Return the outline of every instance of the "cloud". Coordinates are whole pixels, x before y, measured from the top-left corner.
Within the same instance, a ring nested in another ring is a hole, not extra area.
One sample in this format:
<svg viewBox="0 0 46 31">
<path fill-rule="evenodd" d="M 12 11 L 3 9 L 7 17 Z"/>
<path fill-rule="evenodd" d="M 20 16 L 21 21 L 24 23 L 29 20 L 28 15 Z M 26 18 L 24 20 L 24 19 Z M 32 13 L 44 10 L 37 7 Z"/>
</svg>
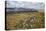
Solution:
<svg viewBox="0 0 46 31">
<path fill-rule="evenodd" d="M 18 7 L 29 8 L 40 9 L 44 9 L 44 3 L 40 2 L 42 3 L 34 3 L 28 2 L 16 1 L 8 1 L 7 3 L 7 7 L 10 8 L 16 8 L 14 7 L 20 8 Z"/>
</svg>

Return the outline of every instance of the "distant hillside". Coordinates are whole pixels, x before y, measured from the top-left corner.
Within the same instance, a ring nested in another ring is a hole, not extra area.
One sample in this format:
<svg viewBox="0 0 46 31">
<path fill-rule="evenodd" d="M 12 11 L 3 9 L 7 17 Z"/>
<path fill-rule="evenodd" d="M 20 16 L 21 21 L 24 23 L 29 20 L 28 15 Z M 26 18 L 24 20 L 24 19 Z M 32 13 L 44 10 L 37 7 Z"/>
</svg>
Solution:
<svg viewBox="0 0 46 31">
<path fill-rule="evenodd" d="M 45 12 L 45 9 L 37 9 L 37 11 L 41 12 Z"/>
<path fill-rule="evenodd" d="M 37 12 L 37 10 L 28 8 L 6 8 L 6 12 L 8 13 L 9 12 L 13 12 L 11 13 L 16 12 Z"/>
</svg>

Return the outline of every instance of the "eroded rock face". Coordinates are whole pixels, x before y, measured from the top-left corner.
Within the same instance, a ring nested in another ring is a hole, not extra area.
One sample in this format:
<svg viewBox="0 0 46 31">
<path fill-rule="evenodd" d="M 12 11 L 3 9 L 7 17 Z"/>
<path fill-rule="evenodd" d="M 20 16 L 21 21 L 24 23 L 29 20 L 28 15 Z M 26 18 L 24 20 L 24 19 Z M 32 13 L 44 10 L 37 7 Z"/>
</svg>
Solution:
<svg viewBox="0 0 46 31">
<path fill-rule="evenodd" d="M 7 29 L 26 29 L 39 28 L 44 28 L 44 14 L 39 12 L 32 12 L 34 13 L 28 12 L 30 13 L 18 13 L 20 14 L 16 13 L 18 14 L 7 15 Z"/>
</svg>

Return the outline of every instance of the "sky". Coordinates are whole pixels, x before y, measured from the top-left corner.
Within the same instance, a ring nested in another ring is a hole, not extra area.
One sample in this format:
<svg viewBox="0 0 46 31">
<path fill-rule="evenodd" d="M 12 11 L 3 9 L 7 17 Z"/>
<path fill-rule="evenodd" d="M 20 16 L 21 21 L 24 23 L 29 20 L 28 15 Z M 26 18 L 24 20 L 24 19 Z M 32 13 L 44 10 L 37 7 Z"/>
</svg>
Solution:
<svg viewBox="0 0 46 31">
<path fill-rule="evenodd" d="M 16 8 L 14 7 L 20 8 L 20 7 L 24 8 L 28 8 L 39 9 L 44 9 L 45 6 L 44 3 L 40 2 L 36 2 L 36 3 L 31 2 L 21 1 L 7 1 L 7 5 L 6 3 L 8 9 L 9 8 Z"/>
</svg>

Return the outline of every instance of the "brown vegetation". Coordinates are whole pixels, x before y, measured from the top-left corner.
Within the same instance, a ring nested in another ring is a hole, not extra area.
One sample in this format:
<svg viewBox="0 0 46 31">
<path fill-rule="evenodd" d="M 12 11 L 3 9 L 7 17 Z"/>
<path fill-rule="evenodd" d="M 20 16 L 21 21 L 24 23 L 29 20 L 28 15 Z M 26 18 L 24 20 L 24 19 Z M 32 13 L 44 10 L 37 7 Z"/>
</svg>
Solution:
<svg viewBox="0 0 46 31">
<path fill-rule="evenodd" d="M 26 13 L 21 13 L 11 14 L 7 14 L 6 19 L 7 24 L 6 22 L 6 24 L 7 28 L 5 29 L 9 30 L 13 29 L 11 30 L 16 29 L 26 29 L 39 28 L 44 28 L 44 13 L 36 12 L 24 12 Z"/>
</svg>

